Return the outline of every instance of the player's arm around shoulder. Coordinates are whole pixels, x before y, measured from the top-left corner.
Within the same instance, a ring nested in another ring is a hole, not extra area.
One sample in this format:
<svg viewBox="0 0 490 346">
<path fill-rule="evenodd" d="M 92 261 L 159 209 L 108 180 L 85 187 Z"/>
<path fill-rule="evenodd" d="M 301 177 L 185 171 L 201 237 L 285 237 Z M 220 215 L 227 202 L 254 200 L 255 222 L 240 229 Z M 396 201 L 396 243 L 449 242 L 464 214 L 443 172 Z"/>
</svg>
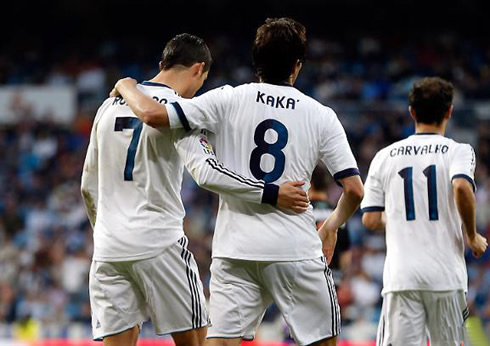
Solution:
<svg viewBox="0 0 490 346">
<path fill-rule="evenodd" d="M 141 121 L 150 126 L 155 128 L 164 127 L 170 127 L 170 122 L 166 106 L 156 101 L 146 94 L 137 88 L 137 81 L 128 77 L 119 80 L 109 95 L 113 97 L 121 95 L 133 112 Z"/>
</svg>

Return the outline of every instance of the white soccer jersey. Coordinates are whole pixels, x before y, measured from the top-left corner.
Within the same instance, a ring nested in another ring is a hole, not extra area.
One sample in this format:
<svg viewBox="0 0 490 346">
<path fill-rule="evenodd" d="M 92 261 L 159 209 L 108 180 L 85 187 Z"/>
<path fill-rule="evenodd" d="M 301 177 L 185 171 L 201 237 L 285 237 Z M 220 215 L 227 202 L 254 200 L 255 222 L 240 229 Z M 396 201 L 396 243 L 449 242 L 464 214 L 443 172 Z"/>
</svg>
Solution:
<svg viewBox="0 0 490 346">
<path fill-rule="evenodd" d="M 227 169 L 217 161 L 205 135 L 198 131 L 188 134 L 183 130 L 155 129 L 145 125 L 135 116 L 121 97 L 107 99 L 96 114 L 82 177 L 82 191 L 90 219 L 94 223 L 94 261 L 125 261 L 142 259 L 156 256 L 183 236 L 183 218 L 185 213 L 180 194 L 184 164 L 197 182 L 203 187 L 219 193 L 228 193 L 237 198 L 241 198 L 253 203 L 260 203 L 264 193 L 265 182 L 242 177 Z M 161 103 L 174 102 L 181 99 L 173 90 L 162 84 L 145 82 L 138 88 Z M 269 200 L 277 199 L 278 186 L 266 185 L 266 194 Z"/>
<path fill-rule="evenodd" d="M 228 167 L 245 176 L 279 184 L 289 181 L 304 181 L 308 183 L 304 188 L 308 189 L 312 172 L 320 159 L 324 162 L 336 180 L 359 173 L 343 128 L 333 110 L 320 104 L 291 86 L 262 83 L 249 83 L 235 88 L 227 86 L 213 90 L 191 100 L 182 100 L 167 108 L 172 127 L 183 127 L 187 129 L 206 128 L 215 134 L 217 157 Z M 213 243 L 213 257 L 266 261 L 299 260 L 316 258 L 322 256 L 321 243 L 316 230 L 314 217 L 311 209 L 301 214 L 290 213 L 264 205 L 256 205 L 228 196 L 221 196 Z"/>
<path fill-rule="evenodd" d="M 461 144 L 440 135 L 427 133 L 419 133 L 391 145 L 378 152 L 371 164 L 365 186 L 365 195 L 361 205 L 363 212 L 384 210 L 386 214 L 386 231 L 387 253 L 384 270 L 384 283 L 383 294 L 391 291 L 414 290 L 431 290 L 435 291 L 467 289 L 467 276 L 464 255 L 464 243 L 461 220 L 453 196 L 452 179 L 460 177 L 468 179 L 474 185 L 475 155 L 471 145 Z"/>
</svg>

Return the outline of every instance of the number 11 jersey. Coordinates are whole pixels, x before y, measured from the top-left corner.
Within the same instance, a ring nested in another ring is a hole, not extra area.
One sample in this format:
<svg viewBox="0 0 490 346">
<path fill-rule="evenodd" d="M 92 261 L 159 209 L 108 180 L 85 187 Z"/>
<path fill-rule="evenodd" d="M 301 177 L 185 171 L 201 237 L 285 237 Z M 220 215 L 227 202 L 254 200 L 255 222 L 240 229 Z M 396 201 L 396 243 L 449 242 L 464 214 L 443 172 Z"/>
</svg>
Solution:
<svg viewBox="0 0 490 346">
<path fill-rule="evenodd" d="M 356 163 L 347 140 L 345 132 L 334 111 L 291 86 L 262 83 L 249 83 L 234 88 L 229 86 L 215 89 L 191 100 L 182 100 L 166 106 L 170 121 L 171 127 L 183 127 L 188 130 L 202 127 L 215 133 L 218 160 L 239 174 L 279 185 L 287 181 L 306 181 L 304 188 L 308 189 L 312 173 L 319 159 L 323 161 L 336 180 L 359 174 Z M 314 217 L 311 208 L 305 213 L 295 214 L 266 205 L 256 205 L 227 196 L 221 196 L 219 209 L 213 241 L 213 257 L 263 261 L 286 261 L 312 259 L 322 256 L 321 243 L 316 230 Z"/>
<path fill-rule="evenodd" d="M 467 276 L 464 255 L 464 244 L 461 220 L 453 197 L 452 180 L 456 178 L 465 178 L 474 186 L 475 155 L 471 145 L 458 143 L 453 140 L 434 133 L 419 133 L 397 142 L 379 151 L 371 163 L 365 186 L 365 195 L 361 204 L 362 212 L 377 211 L 386 211 L 386 234 L 387 252 L 383 279 L 384 283 L 383 294 L 393 291 L 412 290 L 422 290 L 437 291 L 467 289 Z"/>
</svg>

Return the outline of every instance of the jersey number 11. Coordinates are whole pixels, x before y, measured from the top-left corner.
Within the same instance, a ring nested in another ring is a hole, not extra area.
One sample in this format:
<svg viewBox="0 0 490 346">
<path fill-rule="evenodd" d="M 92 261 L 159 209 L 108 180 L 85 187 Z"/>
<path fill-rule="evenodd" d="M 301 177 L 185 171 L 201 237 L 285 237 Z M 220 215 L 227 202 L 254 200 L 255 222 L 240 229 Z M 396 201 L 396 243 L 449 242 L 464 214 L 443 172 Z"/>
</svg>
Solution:
<svg viewBox="0 0 490 346">
<path fill-rule="evenodd" d="M 414 194 L 413 187 L 413 167 L 406 167 L 397 173 L 403 178 L 404 184 L 404 192 L 406 216 L 407 221 L 415 220 L 416 216 L 415 215 Z M 432 221 L 438 220 L 437 190 L 436 169 L 436 165 L 431 165 L 422 170 L 427 179 L 427 189 L 429 205 L 429 219 Z"/>
</svg>

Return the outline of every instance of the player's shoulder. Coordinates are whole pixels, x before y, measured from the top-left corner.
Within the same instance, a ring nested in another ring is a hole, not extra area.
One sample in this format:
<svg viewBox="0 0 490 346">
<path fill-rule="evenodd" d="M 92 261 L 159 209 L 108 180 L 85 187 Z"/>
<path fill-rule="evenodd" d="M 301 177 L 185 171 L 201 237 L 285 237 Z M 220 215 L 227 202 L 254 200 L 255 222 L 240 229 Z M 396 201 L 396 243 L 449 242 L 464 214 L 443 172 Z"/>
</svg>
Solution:
<svg viewBox="0 0 490 346">
<path fill-rule="evenodd" d="M 449 148 L 449 152 L 453 154 L 454 155 L 460 155 L 464 153 L 468 154 L 469 155 L 475 156 L 474 149 L 471 144 L 463 142 L 459 142 L 453 139 L 449 138 L 446 137 Z"/>
<path fill-rule="evenodd" d="M 116 97 L 110 97 L 106 99 L 105 99 L 101 105 L 99 107 L 95 116 L 94 123 L 98 123 L 103 115 L 115 101 L 116 99 Z"/>
<path fill-rule="evenodd" d="M 324 119 L 326 118 L 329 119 L 336 119 L 338 118 L 337 114 L 334 109 L 330 106 L 322 103 L 313 97 L 306 94 L 296 89 L 297 91 L 301 97 L 302 102 L 306 103 L 309 109 L 310 109 Z"/>
</svg>

